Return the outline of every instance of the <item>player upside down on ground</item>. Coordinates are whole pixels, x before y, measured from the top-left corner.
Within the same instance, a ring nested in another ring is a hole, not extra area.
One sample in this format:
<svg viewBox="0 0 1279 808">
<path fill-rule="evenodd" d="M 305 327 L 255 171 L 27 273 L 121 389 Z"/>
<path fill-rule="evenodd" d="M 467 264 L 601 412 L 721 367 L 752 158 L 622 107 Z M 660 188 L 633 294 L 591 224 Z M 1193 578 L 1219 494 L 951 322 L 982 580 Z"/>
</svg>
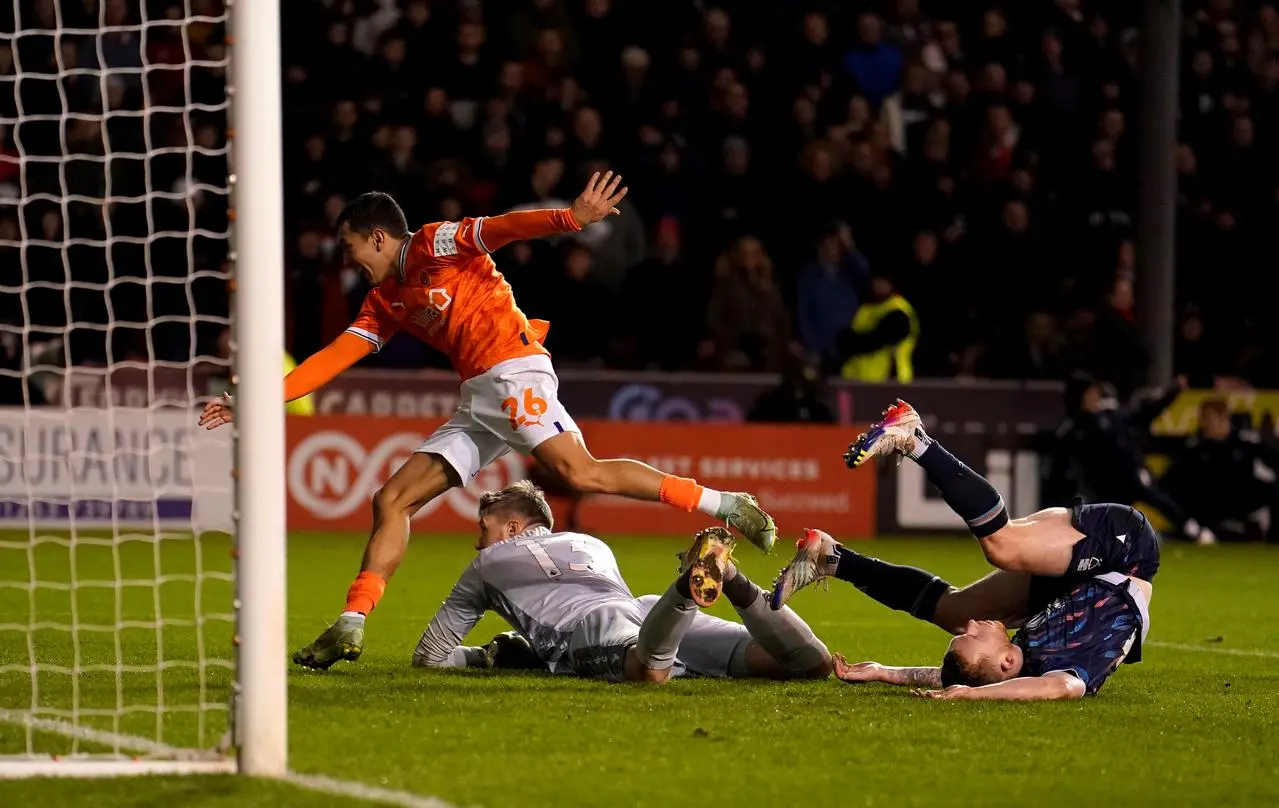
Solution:
<svg viewBox="0 0 1279 808">
<path fill-rule="evenodd" d="M 633 597 L 608 546 L 589 534 L 555 532 L 551 510 L 541 492 L 526 480 L 480 498 L 478 556 L 466 569 L 423 634 L 412 660 L 419 667 L 489 667 L 493 651 L 459 644 L 488 609 L 499 614 L 526 639 L 541 666 L 555 672 L 616 681 L 661 682 L 685 672 L 718 677 L 811 678 L 828 676 L 833 666 L 830 653 L 792 609 L 772 610 L 767 593 L 738 571 L 730 558 L 733 540 L 725 529 L 713 526 L 698 533 L 682 559 L 678 579 L 660 596 Z M 711 606 L 722 594 L 733 604 L 744 626 L 701 613 L 697 606 Z"/>
<path fill-rule="evenodd" d="M 372 498 L 373 526 L 358 575 L 348 591 L 345 608 L 336 622 L 294 656 L 295 664 L 325 670 L 340 659 L 356 660 L 363 651 L 365 617 L 374 609 L 407 549 L 412 515 L 451 487 L 468 484 L 481 469 L 512 449 L 530 455 L 580 493 L 614 494 L 698 511 L 731 525 L 766 553 L 775 541 L 775 523 L 748 494 L 716 491 L 629 459 L 599 460 L 588 452 L 577 425 L 557 397 L 558 381 L 543 341 L 550 323 L 525 318 L 489 253 L 515 241 L 574 232 L 619 212 L 616 206 L 626 194 L 620 176 L 595 174 L 570 209 L 520 211 L 498 216 L 428 224 L 410 234 L 403 211 L 388 194 L 369 192 L 350 202 L 337 219 L 346 255 L 363 269 L 373 285 L 355 322 L 335 341 L 302 363 L 285 377 L 285 399 L 291 401 L 312 393 L 403 330 L 447 354 L 462 380 L 458 407 L 451 419 L 432 434 Z M 230 398 L 208 402 L 198 423 L 210 429 L 232 421 Z"/>
<path fill-rule="evenodd" d="M 775 582 L 772 605 L 780 608 L 799 588 L 831 576 L 846 580 L 878 602 L 939 626 L 955 635 L 939 667 L 892 668 L 869 662 L 853 665 L 836 656 L 836 676 L 850 682 L 879 682 L 917 687 L 917 694 L 933 698 L 1020 700 L 1075 699 L 1096 692 L 1121 663 L 1137 663 L 1149 625 L 1148 608 L 1160 557 L 1159 538 L 1143 515 L 1127 505 L 1101 504 L 1046 509 L 1023 519 L 1010 519 L 998 491 L 924 432 L 919 416 L 908 404 L 900 401 L 850 447 L 845 459 L 853 467 L 876 455 L 905 455 L 914 460 L 978 539 L 988 562 L 1000 569 L 960 590 L 927 571 L 892 564 L 854 552 L 820 531 L 810 530 L 799 543 L 796 556 Z M 1006 626 L 1019 629 L 1010 642 Z"/>
</svg>

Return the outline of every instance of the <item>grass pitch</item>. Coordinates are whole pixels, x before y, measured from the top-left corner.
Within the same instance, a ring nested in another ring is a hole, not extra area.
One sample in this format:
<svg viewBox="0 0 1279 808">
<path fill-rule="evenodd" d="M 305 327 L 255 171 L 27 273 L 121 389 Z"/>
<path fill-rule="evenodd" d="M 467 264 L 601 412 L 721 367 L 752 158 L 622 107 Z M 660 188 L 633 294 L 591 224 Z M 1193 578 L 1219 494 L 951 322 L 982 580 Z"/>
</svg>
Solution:
<svg viewBox="0 0 1279 808">
<path fill-rule="evenodd" d="M 1095 697 L 1069 704 L 924 703 L 895 688 L 823 682 L 777 684 L 683 679 L 662 687 L 613 685 L 545 675 L 412 670 L 407 663 L 422 629 L 472 554 L 471 537 L 419 537 L 369 624 L 364 658 L 323 673 L 290 672 L 291 763 L 295 769 L 440 798 L 459 806 L 530 808 L 544 806 L 799 805 L 875 806 L 1016 804 L 1279 805 L 1279 554 L 1273 546 L 1167 547 L 1153 602 L 1153 624 L 1144 664 L 1122 668 Z M 0 545 L 0 582 L 24 584 L 34 568 L 40 582 L 70 582 L 73 568 L 80 588 L 36 591 L 37 617 L 52 624 L 131 626 L 117 632 L 25 630 L 33 596 L 25 588 L 0 585 L 0 709 L 25 710 L 32 704 L 31 648 L 42 665 L 81 666 L 78 677 L 56 670 L 40 673 L 34 698 L 45 708 L 134 708 L 122 717 L 84 718 L 85 727 L 213 746 L 225 727 L 226 668 L 197 666 L 195 618 L 229 610 L 230 583 L 208 579 L 198 590 L 186 575 L 230 569 L 226 541 L 205 539 L 198 554 L 189 540 L 128 544 L 119 552 L 93 546 L 42 545 L 32 553 Z M 3 784 L 4 804 L 47 806 L 328 806 L 358 803 L 277 784 L 226 778 L 145 779 L 109 782 L 32 781 Z M 881 607 L 837 580 L 829 593 L 804 591 L 793 604 L 834 651 L 891 664 L 934 664 L 946 642 L 941 631 Z M 364 537 L 297 534 L 290 543 L 290 644 L 305 645 L 336 615 L 359 559 Z M 970 539 L 883 540 L 858 547 L 892 561 L 921 565 L 960 584 L 987 571 Z M 612 543 L 635 594 L 663 591 L 672 579 L 682 539 L 618 539 Z M 745 573 L 765 585 L 790 554 L 783 548 L 767 560 L 745 545 L 738 553 Z M 204 658 L 229 658 L 230 625 L 215 619 L 203 621 Z M 37 731 L 29 740 L 42 753 L 64 754 L 96 747 Z M 100 589 L 84 583 L 114 578 L 117 565 L 125 578 L 166 576 L 164 585 Z M 22 752 L 29 739 L 23 729 L 0 721 L 0 755 Z M 470 641 L 484 642 L 505 626 L 491 616 L 479 625 Z M 148 672 L 161 650 L 167 666 Z M 115 660 L 137 667 L 116 675 Z"/>
</svg>

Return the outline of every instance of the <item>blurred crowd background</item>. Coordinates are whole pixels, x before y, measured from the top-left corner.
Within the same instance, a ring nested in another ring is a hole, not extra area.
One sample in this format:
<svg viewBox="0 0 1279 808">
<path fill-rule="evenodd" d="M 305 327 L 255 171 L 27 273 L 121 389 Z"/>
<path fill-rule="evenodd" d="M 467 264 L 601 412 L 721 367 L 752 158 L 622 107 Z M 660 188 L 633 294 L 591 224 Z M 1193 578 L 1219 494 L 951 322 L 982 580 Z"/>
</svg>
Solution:
<svg viewBox="0 0 1279 808">
<path fill-rule="evenodd" d="M 359 278 L 337 267 L 331 219 L 346 197 L 372 187 L 393 192 L 416 222 L 568 203 L 592 171 L 607 167 L 624 172 L 632 191 L 621 216 L 573 238 L 513 246 L 497 258 L 527 311 L 553 320 L 550 346 L 561 364 L 712 370 L 778 370 L 796 353 L 819 360 L 834 374 L 860 346 L 846 334 L 859 308 L 898 291 L 918 315 L 914 375 L 1055 379 L 1081 368 L 1131 391 L 1146 360 L 1134 321 L 1135 126 L 1140 52 L 1139 3 L 1066 0 L 993 4 L 888 0 L 858 3 L 669 2 L 659 14 L 636 0 L 524 0 L 518 3 L 309 0 L 285 29 L 290 260 L 294 348 L 304 356 L 343 328 L 363 292 Z M 1274 160 L 1279 121 L 1279 14 L 1270 3 L 1209 0 L 1185 3 L 1179 209 L 1177 370 L 1203 386 L 1220 377 L 1263 386 L 1273 380 L 1274 319 L 1267 314 L 1276 287 L 1267 237 L 1279 211 Z M 378 361 L 410 367 L 431 359 L 407 339 Z"/>
<path fill-rule="evenodd" d="M 642 0 L 293 0 L 287 10 L 283 44 L 290 349 L 300 361 L 344 328 L 366 290 L 358 274 L 341 266 L 332 221 L 346 199 L 367 189 L 389 190 L 417 223 L 569 203 L 594 169 L 621 170 L 632 190 L 621 215 L 573 237 L 515 245 L 496 256 L 527 312 L 553 321 L 549 344 L 562 366 L 777 371 L 798 358 L 838 375 L 866 375 L 848 360 L 910 337 L 912 376 L 1060 379 L 1082 369 L 1128 393 L 1140 379 L 1146 356 L 1134 321 L 1135 121 L 1140 69 L 1139 2 L 1058 0 L 1010 3 L 889 0 L 835 3 L 665 2 L 659 15 Z M 27 267 L 27 282 L 65 277 L 63 238 L 70 238 L 79 280 L 112 285 L 109 291 L 32 290 L 21 313 L 9 294 L 0 320 L 61 329 L 69 321 L 118 323 L 112 330 L 80 329 L 72 335 L 76 363 L 192 349 L 184 327 L 147 344 L 147 322 L 170 315 L 226 313 L 218 272 L 225 254 L 225 116 L 219 107 L 225 55 L 217 1 L 23 0 L 0 16 L 22 13 L 22 35 L 0 41 L 0 184 L 16 187 L 21 159 L 29 162 L 23 193 L 50 199 L 0 209 L 0 264 Z M 1279 13 L 1270 2 L 1202 0 L 1185 3 L 1178 204 L 1176 369 L 1198 386 L 1275 383 L 1275 277 L 1268 238 L 1279 211 L 1275 158 L 1279 127 Z M 402 339 L 369 362 L 391 368 L 443 363 L 423 346 Z M 906 301 L 911 314 L 854 318 L 889 299 Z M 198 353 L 217 353 L 218 328 L 202 324 L 195 332 Z M 204 108 L 183 116 L 184 96 Z"/>
</svg>

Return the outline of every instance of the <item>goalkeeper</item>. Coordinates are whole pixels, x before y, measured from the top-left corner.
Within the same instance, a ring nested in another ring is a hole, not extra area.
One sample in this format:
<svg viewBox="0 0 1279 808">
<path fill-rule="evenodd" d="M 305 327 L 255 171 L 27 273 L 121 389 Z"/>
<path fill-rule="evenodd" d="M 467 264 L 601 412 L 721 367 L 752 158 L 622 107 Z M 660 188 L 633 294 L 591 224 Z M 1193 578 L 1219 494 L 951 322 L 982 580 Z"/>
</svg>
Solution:
<svg viewBox="0 0 1279 808">
<path fill-rule="evenodd" d="M 664 594 L 634 599 L 607 544 L 586 534 L 554 532 L 553 516 L 542 492 L 526 480 L 480 497 L 478 552 L 426 629 L 412 657 L 418 667 L 490 667 L 497 647 L 504 658 L 531 650 L 535 667 L 609 681 L 664 682 L 674 675 L 693 673 L 712 677 L 823 678 L 832 671 L 832 658 L 824 645 L 792 609 L 771 610 L 766 593 L 737 570 L 729 555 L 734 541 L 725 529 L 713 526 L 698 533 L 683 558 L 678 576 Z M 487 648 L 461 646 L 462 640 L 489 609 L 503 617 L 527 644 L 503 635 Z M 744 626 L 704 614 L 697 608 L 711 606 L 723 594 L 735 608 Z M 499 667 L 524 667 L 499 658 Z"/>
</svg>

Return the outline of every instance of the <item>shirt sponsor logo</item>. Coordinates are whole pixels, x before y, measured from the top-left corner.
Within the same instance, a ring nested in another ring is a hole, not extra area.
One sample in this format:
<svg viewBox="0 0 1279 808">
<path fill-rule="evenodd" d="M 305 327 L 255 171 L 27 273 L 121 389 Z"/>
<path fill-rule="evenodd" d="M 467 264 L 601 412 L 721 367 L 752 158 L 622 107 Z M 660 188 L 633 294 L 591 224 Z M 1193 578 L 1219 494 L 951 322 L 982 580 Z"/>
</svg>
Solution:
<svg viewBox="0 0 1279 808">
<path fill-rule="evenodd" d="M 436 257 L 446 257 L 458 255 L 456 238 L 461 224 L 457 222 L 447 222 L 439 225 L 434 235 L 433 252 Z"/>
</svg>

